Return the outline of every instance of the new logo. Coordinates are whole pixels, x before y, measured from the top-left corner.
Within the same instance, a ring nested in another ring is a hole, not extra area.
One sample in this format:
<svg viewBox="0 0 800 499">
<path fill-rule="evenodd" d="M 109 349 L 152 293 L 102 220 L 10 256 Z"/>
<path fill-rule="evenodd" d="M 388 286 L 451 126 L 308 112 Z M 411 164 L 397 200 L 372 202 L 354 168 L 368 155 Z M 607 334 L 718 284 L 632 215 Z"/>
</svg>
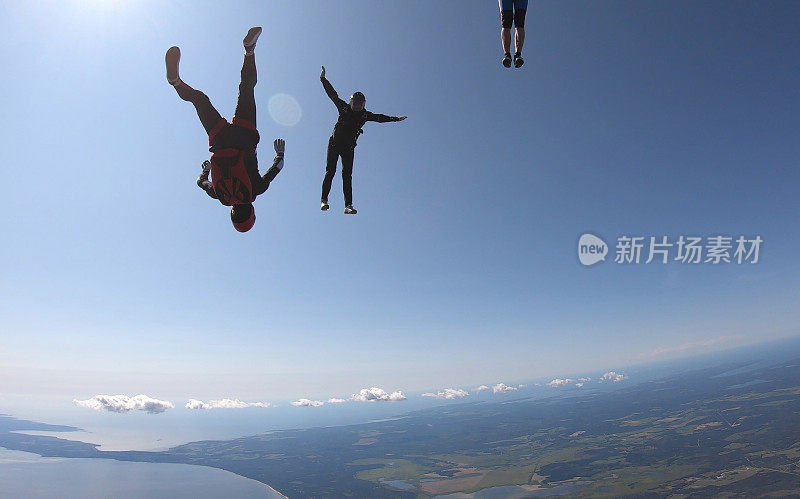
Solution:
<svg viewBox="0 0 800 499">
<path fill-rule="evenodd" d="M 590 266 L 604 260 L 608 252 L 608 245 L 600 238 L 592 234 L 588 233 L 581 235 L 578 244 L 578 256 L 580 263 L 586 266 Z"/>
</svg>

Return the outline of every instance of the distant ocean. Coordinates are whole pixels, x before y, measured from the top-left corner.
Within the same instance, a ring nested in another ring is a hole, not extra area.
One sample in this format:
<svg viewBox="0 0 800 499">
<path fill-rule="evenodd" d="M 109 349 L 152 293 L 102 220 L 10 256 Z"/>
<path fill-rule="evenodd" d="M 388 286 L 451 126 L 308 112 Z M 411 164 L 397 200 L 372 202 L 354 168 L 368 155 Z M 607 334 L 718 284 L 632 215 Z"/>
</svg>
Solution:
<svg viewBox="0 0 800 499">
<path fill-rule="evenodd" d="M 193 499 L 199 497 L 280 498 L 285 497 L 262 483 L 222 470 L 208 467 L 180 464 L 167 464 L 124 462 L 104 459 L 46 458 L 33 454 L 0 448 L 0 497 L 87 499 L 115 497 L 162 499 Z"/>
</svg>

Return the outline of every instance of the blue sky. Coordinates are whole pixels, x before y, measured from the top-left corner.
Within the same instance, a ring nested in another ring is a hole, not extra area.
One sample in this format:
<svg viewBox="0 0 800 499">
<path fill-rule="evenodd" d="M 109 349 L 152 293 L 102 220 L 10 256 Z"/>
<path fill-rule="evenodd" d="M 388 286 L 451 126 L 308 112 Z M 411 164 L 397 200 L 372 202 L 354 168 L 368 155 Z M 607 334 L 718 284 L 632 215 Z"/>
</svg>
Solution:
<svg viewBox="0 0 800 499">
<path fill-rule="evenodd" d="M 83 398 L 99 393 L 147 393 L 154 396 L 295 398 L 349 394 L 367 386 L 422 390 L 617 368 L 652 358 L 646 353 L 715 340 L 716 348 L 798 334 L 797 193 L 800 182 L 798 169 L 800 5 L 792 2 L 570 1 L 530 2 L 524 69 L 501 68 L 498 13 L 493 1 L 287 2 L 188 2 L 52 1 L 7 3 L 0 7 L 4 104 L 2 170 L 8 182 L 0 224 L 2 348 L 3 392 L 50 392 Z M 208 94 L 223 116 L 232 117 L 242 53 L 241 38 L 252 24 L 265 27 L 257 48 L 260 160 L 268 166 L 274 136 L 287 139 L 286 167 L 256 205 L 258 224 L 244 236 L 231 229 L 226 210 L 194 185 L 208 142 L 190 104 L 180 100 L 164 80 L 163 55 L 171 44 L 182 47 L 181 76 Z M 758 265 L 579 265 L 575 242 L 587 230 L 612 243 L 620 235 L 759 235 L 765 240 Z M 368 124 L 357 148 L 354 173 L 356 217 L 343 216 L 340 176 L 334 182 L 331 212 L 318 211 L 326 142 L 337 115 L 317 79 L 322 64 L 341 97 L 363 90 L 370 111 L 410 117 L 402 123 Z M 266 101 L 278 92 L 292 95 L 302 107 L 302 120 L 293 127 L 281 126 L 268 116 Z"/>
</svg>

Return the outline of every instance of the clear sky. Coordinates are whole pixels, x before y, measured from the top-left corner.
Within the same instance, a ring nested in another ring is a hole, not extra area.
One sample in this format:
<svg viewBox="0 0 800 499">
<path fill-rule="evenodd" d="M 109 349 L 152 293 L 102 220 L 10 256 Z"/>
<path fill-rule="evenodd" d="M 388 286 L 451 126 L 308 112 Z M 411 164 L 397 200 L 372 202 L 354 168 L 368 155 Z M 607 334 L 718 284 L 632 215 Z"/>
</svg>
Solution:
<svg viewBox="0 0 800 499">
<path fill-rule="evenodd" d="M 613 369 L 658 357 L 800 334 L 800 279 L 798 222 L 800 98 L 800 3 L 787 1 L 535 1 L 529 7 L 523 69 L 502 69 L 497 6 L 493 0 L 230 1 L 57 0 L 0 4 L 0 93 L 3 97 L 1 167 L 6 184 L 1 213 L 0 392 L 50 392 L 83 399 L 99 393 L 145 393 L 157 397 L 257 397 L 261 399 L 342 396 L 370 386 L 413 391 Z M 252 24 L 265 27 L 256 51 L 260 79 L 256 88 L 261 165 L 270 165 L 273 137 L 287 140 L 285 169 L 255 204 L 259 221 L 247 235 L 232 230 L 226 209 L 195 186 L 201 162 L 208 157 L 206 137 L 191 105 L 180 100 L 165 80 L 163 56 L 170 45 L 182 47 L 181 77 L 207 94 L 224 117 L 232 116 L 242 55 L 241 39 Z M 760 236 L 764 240 L 758 265 L 619 265 L 609 259 L 588 269 L 577 262 L 577 238 L 588 231 L 613 245 L 618 236 Z M 361 89 L 371 111 L 409 117 L 403 123 L 367 124 L 356 151 L 354 178 L 356 216 L 342 215 L 341 177 L 335 179 L 328 213 L 318 210 L 326 143 L 337 114 L 317 79 L 322 64 L 341 97 Z M 303 114 L 295 126 L 281 125 L 268 114 L 267 100 L 281 92 L 297 99 Z"/>
</svg>

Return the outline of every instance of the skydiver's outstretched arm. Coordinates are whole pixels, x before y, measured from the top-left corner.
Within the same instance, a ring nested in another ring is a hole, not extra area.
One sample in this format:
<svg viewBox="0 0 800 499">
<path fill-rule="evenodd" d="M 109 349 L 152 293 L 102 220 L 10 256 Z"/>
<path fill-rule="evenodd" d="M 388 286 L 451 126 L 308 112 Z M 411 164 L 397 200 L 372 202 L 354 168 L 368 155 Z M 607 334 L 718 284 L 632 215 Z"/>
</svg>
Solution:
<svg viewBox="0 0 800 499">
<path fill-rule="evenodd" d="M 208 159 L 203 162 L 203 169 L 200 175 L 197 180 L 197 185 L 207 193 L 211 197 L 214 199 L 218 199 L 214 191 L 212 184 L 209 180 L 209 174 L 211 167 L 211 163 Z"/>
<path fill-rule="evenodd" d="M 367 111 L 366 117 L 366 121 L 370 121 L 382 123 L 389 122 L 396 122 L 405 120 L 408 117 L 404 116 L 400 116 L 400 117 L 384 115 L 385 114 L 373 113 Z"/>
<path fill-rule="evenodd" d="M 284 162 L 285 141 L 279 138 L 274 140 L 274 146 L 276 153 L 276 155 L 271 166 L 264 174 L 261 178 L 261 182 L 256 186 L 254 186 L 253 194 L 257 196 L 261 194 L 267 190 L 271 182 L 283 168 Z"/>
<path fill-rule="evenodd" d="M 338 109 L 340 109 L 344 106 L 345 108 L 348 104 L 340 98 L 334 88 L 325 76 L 325 69 L 322 65 L 322 70 L 320 76 L 320 80 L 322 83 L 325 91 L 328 96 Z"/>
</svg>

